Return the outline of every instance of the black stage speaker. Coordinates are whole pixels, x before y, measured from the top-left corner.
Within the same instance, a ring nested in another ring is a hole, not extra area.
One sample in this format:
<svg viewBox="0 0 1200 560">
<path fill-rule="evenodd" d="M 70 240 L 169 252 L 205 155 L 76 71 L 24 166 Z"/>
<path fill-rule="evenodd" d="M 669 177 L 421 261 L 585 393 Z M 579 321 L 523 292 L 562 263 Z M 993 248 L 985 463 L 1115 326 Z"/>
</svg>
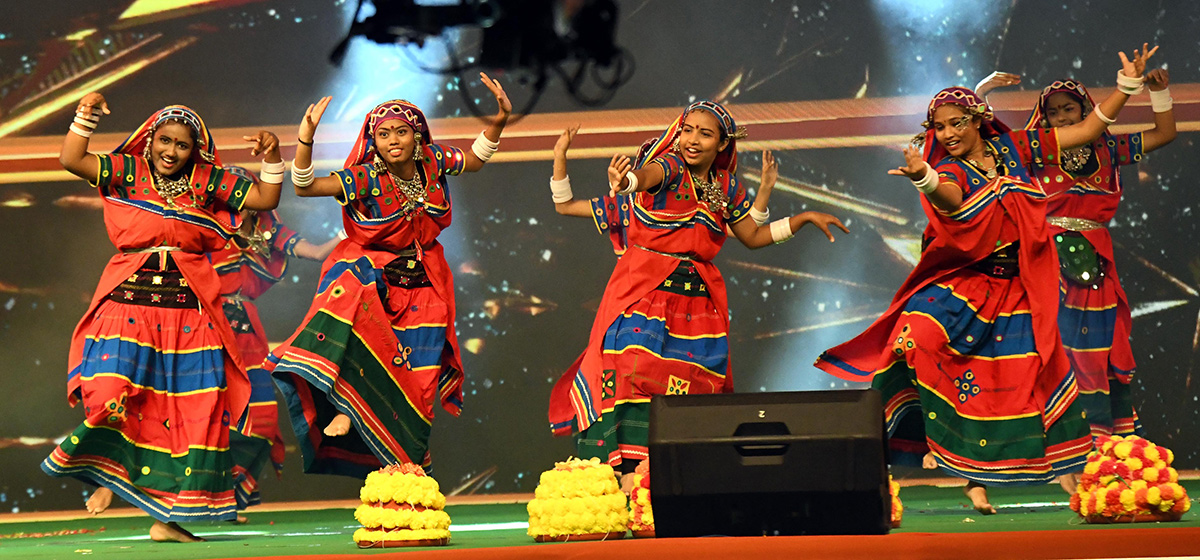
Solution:
<svg viewBox="0 0 1200 560">
<path fill-rule="evenodd" d="M 891 503 L 886 466 L 886 446 L 880 392 L 872 390 L 654 396 L 651 403 L 649 441 L 651 493 L 657 537 L 797 535 L 812 534 L 886 534 L 890 528 Z"/>
</svg>

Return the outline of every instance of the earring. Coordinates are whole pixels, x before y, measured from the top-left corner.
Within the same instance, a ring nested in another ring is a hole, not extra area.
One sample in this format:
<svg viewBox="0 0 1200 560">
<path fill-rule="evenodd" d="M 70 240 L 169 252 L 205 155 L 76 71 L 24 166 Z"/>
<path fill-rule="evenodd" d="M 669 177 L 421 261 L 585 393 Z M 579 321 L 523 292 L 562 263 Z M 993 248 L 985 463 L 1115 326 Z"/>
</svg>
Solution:
<svg viewBox="0 0 1200 560">
<path fill-rule="evenodd" d="M 423 155 L 422 152 L 422 142 L 423 138 L 422 133 L 418 132 L 414 134 L 414 146 L 413 161 L 420 161 Z"/>
<path fill-rule="evenodd" d="M 150 141 L 148 140 L 144 147 L 143 152 L 143 156 L 148 162 L 151 161 L 151 152 Z"/>
<path fill-rule="evenodd" d="M 679 138 L 676 138 L 672 146 L 672 150 L 677 153 L 681 151 Z"/>
</svg>

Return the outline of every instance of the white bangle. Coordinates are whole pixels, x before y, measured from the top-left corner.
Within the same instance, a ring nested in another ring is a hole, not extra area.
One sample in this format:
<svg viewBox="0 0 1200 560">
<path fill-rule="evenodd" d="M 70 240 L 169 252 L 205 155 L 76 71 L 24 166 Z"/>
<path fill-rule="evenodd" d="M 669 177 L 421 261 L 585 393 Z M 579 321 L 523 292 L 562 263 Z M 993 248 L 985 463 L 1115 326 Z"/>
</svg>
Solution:
<svg viewBox="0 0 1200 560">
<path fill-rule="evenodd" d="M 482 131 L 472 144 L 472 151 L 481 161 L 486 162 L 498 151 L 499 141 L 494 142 L 488 139 Z"/>
<path fill-rule="evenodd" d="M 346 232 L 344 228 L 340 230 L 339 230 L 336 235 L 338 238 L 343 240 L 348 239 L 348 235 Z"/>
<path fill-rule="evenodd" d="M 770 212 L 769 208 L 761 212 L 752 206 L 750 209 L 748 214 L 755 223 L 759 226 L 761 226 L 768 222 L 770 218 Z"/>
<path fill-rule="evenodd" d="M 79 126 L 77 123 L 72 123 L 69 128 L 70 131 L 82 137 L 86 138 L 90 138 L 93 132 L 93 130 Z"/>
<path fill-rule="evenodd" d="M 1102 112 L 1099 104 L 1094 107 L 1094 112 L 1099 119 L 1107 125 L 1115 124 L 1116 120 L 1115 118 L 1111 118 Z"/>
<path fill-rule="evenodd" d="M 573 192 L 571 188 L 569 175 L 560 180 L 550 179 L 550 186 L 552 193 L 552 200 L 556 203 L 560 203 L 567 202 L 573 199 Z"/>
<path fill-rule="evenodd" d="M 636 192 L 639 184 L 637 177 L 632 171 L 628 171 L 625 177 L 628 181 L 628 186 L 623 189 L 618 190 L 615 194 L 622 196 Z"/>
<path fill-rule="evenodd" d="M 1116 86 L 1119 91 L 1127 95 L 1132 96 L 1140 93 L 1143 87 L 1144 81 L 1143 77 L 1134 78 L 1124 75 L 1122 71 L 1118 71 Z"/>
<path fill-rule="evenodd" d="M 315 174 L 314 172 L 315 164 L 311 162 L 307 168 L 299 168 L 293 159 L 291 174 L 293 185 L 298 188 L 305 188 L 311 185 L 315 179 Z"/>
<path fill-rule="evenodd" d="M 770 227 L 772 239 L 775 244 L 783 243 L 795 236 L 790 224 L 790 218 L 783 218 L 770 223 Z"/>
<path fill-rule="evenodd" d="M 264 161 L 261 165 L 261 173 L 275 173 L 282 174 L 286 167 L 284 161 L 276 162 L 268 162 Z"/>
<path fill-rule="evenodd" d="M 921 192 L 927 195 L 937 190 L 940 182 L 938 173 L 926 162 L 925 167 L 926 171 L 924 176 L 920 179 L 911 181 L 915 188 Z"/>
<path fill-rule="evenodd" d="M 1164 113 L 1172 110 L 1173 106 L 1173 100 L 1167 87 L 1160 91 L 1150 90 L 1149 95 L 1152 108 L 1154 113 Z"/>
</svg>

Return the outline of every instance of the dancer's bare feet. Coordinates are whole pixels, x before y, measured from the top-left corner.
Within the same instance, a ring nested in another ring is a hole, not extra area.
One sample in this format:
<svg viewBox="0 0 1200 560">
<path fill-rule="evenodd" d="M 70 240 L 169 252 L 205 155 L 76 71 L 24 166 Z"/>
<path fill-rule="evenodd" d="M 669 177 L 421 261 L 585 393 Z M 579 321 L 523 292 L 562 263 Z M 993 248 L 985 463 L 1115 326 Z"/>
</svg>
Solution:
<svg viewBox="0 0 1200 560">
<path fill-rule="evenodd" d="M 989 503 L 986 492 L 986 486 L 973 481 L 969 481 L 964 488 L 965 495 L 972 501 L 973 508 L 985 515 L 989 515 L 997 513 L 996 509 Z"/>
<path fill-rule="evenodd" d="M 244 516 L 239 514 L 234 520 L 228 521 L 233 524 L 242 525 L 248 523 L 248 518 Z"/>
<path fill-rule="evenodd" d="M 204 539 L 196 536 L 183 528 L 174 522 L 168 523 L 164 523 L 160 521 L 155 521 L 150 530 L 150 535 L 151 539 L 157 542 L 178 542 L 182 543 L 199 542 L 204 542 Z"/>
<path fill-rule="evenodd" d="M 1068 495 L 1072 495 L 1076 494 L 1079 479 L 1077 474 L 1073 473 L 1067 473 L 1069 474 L 1060 475 L 1057 479 L 1060 485 Z"/>
<path fill-rule="evenodd" d="M 348 433 L 351 426 L 351 420 L 346 414 L 338 414 L 323 430 L 324 435 L 331 437 L 346 435 Z"/>
<path fill-rule="evenodd" d="M 935 457 L 932 452 L 928 452 L 923 456 L 922 463 L 922 468 L 931 470 L 939 468 L 938 467 Z"/>
<path fill-rule="evenodd" d="M 98 487 L 87 500 L 85 504 L 87 511 L 93 515 L 97 515 L 105 511 L 111 504 L 113 497 L 113 492 L 109 489 L 105 487 Z"/>
</svg>

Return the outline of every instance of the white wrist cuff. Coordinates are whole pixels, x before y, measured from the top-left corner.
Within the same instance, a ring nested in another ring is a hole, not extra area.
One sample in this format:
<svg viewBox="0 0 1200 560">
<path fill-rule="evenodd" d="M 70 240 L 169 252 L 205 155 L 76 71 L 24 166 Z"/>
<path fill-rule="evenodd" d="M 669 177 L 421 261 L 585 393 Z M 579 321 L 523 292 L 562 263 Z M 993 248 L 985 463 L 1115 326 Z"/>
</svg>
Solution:
<svg viewBox="0 0 1200 560">
<path fill-rule="evenodd" d="M 261 173 L 275 173 L 282 174 L 286 167 L 284 161 L 276 162 L 268 162 L 264 161 L 261 165 Z"/>
<path fill-rule="evenodd" d="M 481 161 L 486 162 L 498 151 L 499 142 L 494 142 L 486 138 L 482 131 L 472 144 L 472 151 Z"/>
<path fill-rule="evenodd" d="M 91 129 L 82 127 L 76 123 L 72 123 L 69 128 L 70 131 L 75 134 L 85 138 L 90 138 L 93 132 Z"/>
<path fill-rule="evenodd" d="M 790 218 L 783 218 L 770 223 L 771 235 L 774 243 L 777 244 L 785 242 L 794 236 L 790 223 Z"/>
<path fill-rule="evenodd" d="M 550 186 L 552 193 L 552 200 L 556 203 L 568 202 L 574 198 L 570 183 L 569 175 L 560 180 L 556 180 L 552 178 L 550 181 Z"/>
<path fill-rule="evenodd" d="M 314 172 L 315 164 L 310 162 L 310 165 L 306 168 L 299 168 L 293 160 L 291 175 L 293 185 L 298 188 L 305 188 L 311 185 L 315 179 L 315 174 Z"/>
<path fill-rule="evenodd" d="M 1094 112 L 1099 119 L 1107 125 L 1115 124 L 1116 120 L 1115 118 L 1111 118 L 1102 112 L 1099 104 L 1094 107 Z"/>
<path fill-rule="evenodd" d="M 1143 87 L 1144 81 L 1143 77 L 1134 78 L 1126 76 L 1120 71 L 1118 71 L 1116 85 L 1118 90 L 1127 95 L 1132 96 L 1140 93 Z"/>
<path fill-rule="evenodd" d="M 625 177 L 629 182 L 628 186 L 616 192 L 617 195 L 627 195 L 636 192 L 639 184 L 637 177 L 632 171 L 628 171 Z"/>
<path fill-rule="evenodd" d="M 748 213 L 751 219 L 759 226 L 766 224 L 770 218 L 770 212 L 769 208 L 761 212 L 752 206 Z"/>
<path fill-rule="evenodd" d="M 344 228 L 338 231 L 336 235 L 338 238 L 343 240 L 348 239 L 348 235 L 345 230 Z"/>
<path fill-rule="evenodd" d="M 925 194 L 929 194 L 937 190 L 940 182 L 939 175 L 927 162 L 925 166 L 926 171 L 924 177 L 918 180 L 911 181 L 916 189 Z"/>
<path fill-rule="evenodd" d="M 1154 113 L 1161 113 L 1171 111 L 1173 107 L 1173 100 L 1167 87 L 1160 91 L 1155 91 L 1151 90 L 1149 93 L 1152 108 Z"/>
</svg>

